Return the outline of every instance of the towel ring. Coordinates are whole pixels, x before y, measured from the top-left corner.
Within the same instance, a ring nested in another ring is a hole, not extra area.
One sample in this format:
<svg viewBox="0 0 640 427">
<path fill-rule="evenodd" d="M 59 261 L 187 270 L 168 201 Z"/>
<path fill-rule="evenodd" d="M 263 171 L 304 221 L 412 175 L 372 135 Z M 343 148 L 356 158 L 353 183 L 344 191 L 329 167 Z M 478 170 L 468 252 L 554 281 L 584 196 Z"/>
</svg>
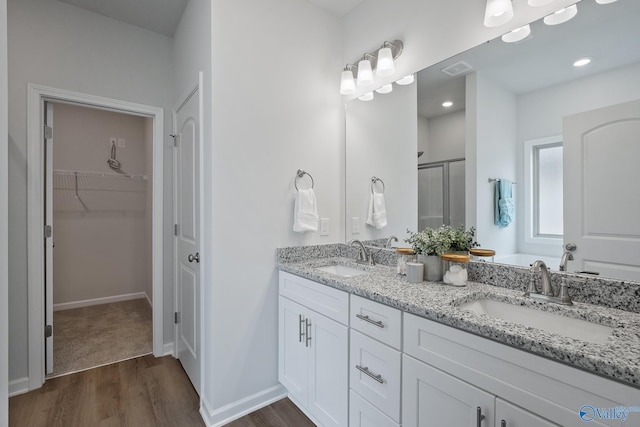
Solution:
<svg viewBox="0 0 640 427">
<path fill-rule="evenodd" d="M 378 181 L 379 182 L 382 184 L 382 192 L 380 193 L 384 193 L 385 191 L 385 185 L 383 180 L 377 177 L 373 176 L 371 179 L 371 192 L 374 193 L 375 193 L 375 185 Z"/>
<path fill-rule="evenodd" d="M 294 185 L 297 191 L 299 191 L 299 189 L 297 185 L 297 180 L 304 177 L 304 175 L 308 175 L 310 177 L 311 181 L 311 187 L 309 188 L 313 189 L 314 187 L 314 181 L 313 177 L 307 172 L 299 169 L 298 170 L 294 179 Z"/>
</svg>

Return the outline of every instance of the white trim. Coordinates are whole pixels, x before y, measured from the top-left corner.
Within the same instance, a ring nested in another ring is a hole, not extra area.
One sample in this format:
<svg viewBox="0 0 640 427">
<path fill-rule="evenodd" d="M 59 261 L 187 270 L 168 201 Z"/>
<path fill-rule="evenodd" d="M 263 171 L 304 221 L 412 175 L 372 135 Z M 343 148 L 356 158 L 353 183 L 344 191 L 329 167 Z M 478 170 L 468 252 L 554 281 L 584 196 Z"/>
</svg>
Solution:
<svg viewBox="0 0 640 427">
<path fill-rule="evenodd" d="M 172 342 L 168 343 L 165 343 L 164 346 L 164 352 L 163 356 L 171 356 L 175 357 L 174 350 L 174 343 Z"/>
<path fill-rule="evenodd" d="M 139 299 L 149 299 L 144 292 L 139 292 L 137 293 L 123 294 L 114 296 L 104 297 L 77 301 L 64 303 L 54 304 L 53 307 L 54 311 L 59 311 L 104 304 L 116 302 L 132 300 Z"/>
<path fill-rule="evenodd" d="M 44 211 L 43 207 L 44 187 L 42 143 L 42 106 L 44 98 L 58 102 L 69 102 L 150 117 L 154 119 L 153 130 L 152 234 L 153 332 L 153 354 L 157 357 L 164 355 L 163 336 L 163 162 L 164 141 L 163 137 L 164 121 L 164 112 L 162 108 L 31 84 L 29 84 L 27 102 L 27 141 L 28 241 L 28 294 L 29 316 L 28 322 L 29 340 L 28 370 L 29 376 L 29 390 L 39 388 L 45 381 L 44 356 L 44 274 L 44 252 L 43 237 Z"/>
<path fill-rule="evenodd" d="M 8 92 L 7 59 L 7 0 L 0 0 L 0 40 L 0 177 L 0 427 L 8 426 L 8 394 L 9 388 L 8 383 L 9 379 L 8 364 L 9 353 L 8 308 L 8 144 Z"/>
<path fill-rule="evenodd" d="M 13 380 L 8 383 L 8 396 L 11 397 L 21 394 L 23 394 L 29 391 L 29 377 L 24 377 L 14 380 Z"/>
<path fill-rule="evenodd" d="M 144 296 L 144 297 L 147 301 L 150 307 L 153 308 L 153 304 L 152 300 L 149 295 L 145 292 L 144 293 L 143 292 Z"/>
<path fill-rule="evenodd" d="M 205 396 L 201 400 L 200 413 L 207 426 L 213 427 L 217 427 L 225 425 L 243 416 L 255 411 L 283 398 L 287 397 L 287 391 L 280 383 L 278 385 L 268 388 L 259 392 L 213 410 Z"/>
</svg>

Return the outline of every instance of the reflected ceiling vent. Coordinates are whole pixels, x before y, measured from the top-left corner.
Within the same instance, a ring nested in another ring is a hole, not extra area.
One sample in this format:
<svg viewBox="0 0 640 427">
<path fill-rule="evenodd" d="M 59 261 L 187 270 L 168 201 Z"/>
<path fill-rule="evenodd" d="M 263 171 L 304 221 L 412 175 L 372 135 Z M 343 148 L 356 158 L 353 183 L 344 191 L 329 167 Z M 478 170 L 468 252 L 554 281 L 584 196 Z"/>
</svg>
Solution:
<svg viewBox="0 0 640 427">
<path fill-rule="evenodd" d="M 460 61 L 443 68 L 441 71 L 446 74 L 453 77 L 467 72 L 473 69 L 471 65 L 464 61 Z"/>
</svg>

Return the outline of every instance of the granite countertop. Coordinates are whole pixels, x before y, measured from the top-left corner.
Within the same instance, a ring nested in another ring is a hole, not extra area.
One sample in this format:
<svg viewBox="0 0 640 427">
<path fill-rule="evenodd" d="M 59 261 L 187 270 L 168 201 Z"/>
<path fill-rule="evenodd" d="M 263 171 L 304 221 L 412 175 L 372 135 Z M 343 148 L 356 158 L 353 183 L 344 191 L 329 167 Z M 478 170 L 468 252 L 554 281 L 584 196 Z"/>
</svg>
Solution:
<svg viewBox="0 0 640 427">
<path fill-rule="evenodd" d="M 469 281 L 466 287 L 455 287 L 436 282 L 409 283 L 405 277 L 397 275 L 394 267 L 384 265 L 368 266 L 356 264 L 352 259 L 340 257 L 329 257 L 296 262 L 278 261 L 279 269 L 425 318 L 472 333 L 607 377 L 640 388 L 640 314 L 597 305 L 575 302 L 571 307 L 537 301 L 523 296 L 521 291 Z M 481 298 L 485 298 L 554 313 L 603 325 L 614 328 L 606 344 L 596 344 L 579 340 L 458 308 L 461 304 Z M 315 268 L 332 264 L 339 264 L 363 270 L 371 273 L 347 278 L 320 271 Z"/>
</svg>

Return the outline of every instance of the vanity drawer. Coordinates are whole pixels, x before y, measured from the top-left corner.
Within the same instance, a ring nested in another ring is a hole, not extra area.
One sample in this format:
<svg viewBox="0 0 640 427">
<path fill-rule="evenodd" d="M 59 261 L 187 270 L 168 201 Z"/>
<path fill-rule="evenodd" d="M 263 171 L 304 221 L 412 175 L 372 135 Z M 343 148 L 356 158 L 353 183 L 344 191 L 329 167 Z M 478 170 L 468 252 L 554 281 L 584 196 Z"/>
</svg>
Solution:
<svg viewBox="0 0 640 427">
<path fill-rule="evenodd" d="M 350 334 L 351 339 L 350 346 L 350 363 L 349 368 L 351 389 L 356 392 L 396 422 L 400 422 L 401 353 L 390 347 L 351 329 Z"/>
<path fill-rule="evenodd" d="M 402 318 L 401 311 L 396 309 L 352 294 L 350 305 L 350 322 L 351 328 L 355 329 L 388 345 L 398 350 L 401 350 L 401 339 L 402 335 L 401 330 Z"/>
<path fill-rule="evenodd" d="M 349 294 L 345 292 L 317 282 L 282 271 L 279 271 L 279 294 L 296 302 L 345 325 L 348 325 L 349 317 Z"/>
<path fill-rule="evenodd" d="M 399 424 L 395 422 L 375 407 L 352 390 L 350 391 L 349 414 L 349 427 L 399 427 Z"/>
</svg>

